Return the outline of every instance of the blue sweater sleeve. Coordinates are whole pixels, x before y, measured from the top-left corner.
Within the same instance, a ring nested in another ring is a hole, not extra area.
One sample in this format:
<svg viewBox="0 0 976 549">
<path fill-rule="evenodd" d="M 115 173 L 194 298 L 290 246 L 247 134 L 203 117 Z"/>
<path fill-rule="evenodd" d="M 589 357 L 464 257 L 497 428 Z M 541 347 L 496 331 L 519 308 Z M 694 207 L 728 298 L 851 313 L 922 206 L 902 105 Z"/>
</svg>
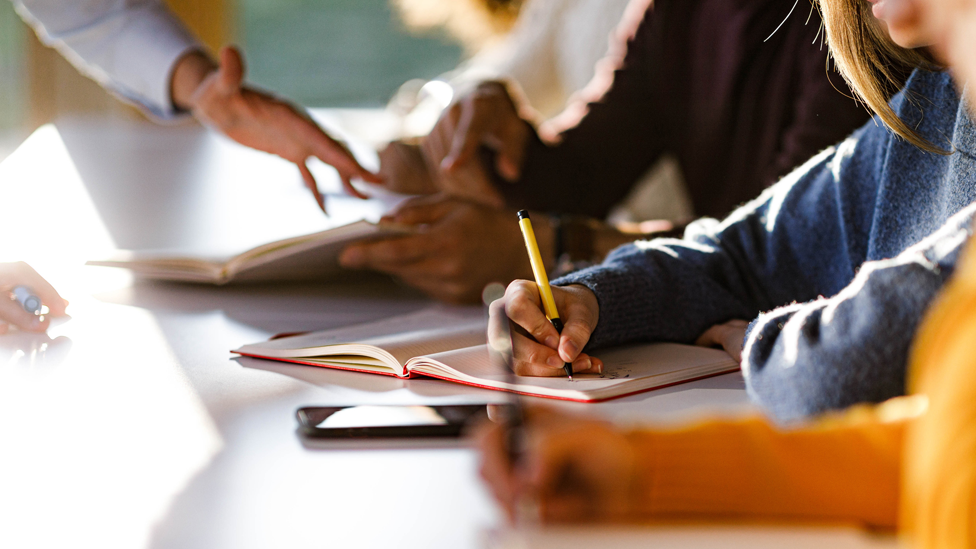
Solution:
<svg viewBox="0 0 976 549">
<path fill-rule="evenodd" d="M 750 325 L 743 355 L 743 370 L 750 396 L 780 421 L 789 421 L 862 402 L 878 402 L 904 393 L 907 356 L 913 336 L 927 308 L 953 271 L 959 255 L 970 235 L 975 206 L 970 206 L 957 214 L 933 235 L 894 258 L 865 263 L 852 282 L 834 297 L 783 307 L 762 315 Z"/>
<path fill-rule="evenodd" d="M 853 278 L 855 270 L 864 260 L 866 235 L 870 228 L 877 172 L 889 135 L 871 122 L 838 146 L 826 150 L 721 222 L 705 219 L 690 225 L 683 239 L 657 239 L 624 246 L 611 253 L 603 264 L 557 279 L 555 285 L 583 284 L 596 294 L 599 304 L 599 320 L 588 347 L 592 348 L 638 341 L 670 341 L 690 344 L 711 325 L 734 319 L 753 319 L 760 313 L 791 302 L 802 302 L 837 293 Z"/>
</svg>

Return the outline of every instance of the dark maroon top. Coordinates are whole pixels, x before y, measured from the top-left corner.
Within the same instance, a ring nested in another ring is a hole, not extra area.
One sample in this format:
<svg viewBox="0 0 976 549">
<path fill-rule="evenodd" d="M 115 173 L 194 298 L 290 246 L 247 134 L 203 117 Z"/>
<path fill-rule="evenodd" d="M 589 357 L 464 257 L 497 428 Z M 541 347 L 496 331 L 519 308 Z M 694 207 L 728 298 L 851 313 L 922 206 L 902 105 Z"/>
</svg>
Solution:
<svg viewBox="0 0 976 549">
<path fill-rule="evenodd" d="M 499 183 L 513 207 L 604 217 L 664 152 L 677 156 L 697 215 L 723 216 L 822 149 L 839 141 L 869 118 L 867 111 L 855 102 L 842 78 L 827 66 L 827 48 L 817 36 L 821 20 L 816 12 L 809 17 L 809 2 L 798 2 L 795 11 L 768 41 L 763 42 L 789 13 L 794 0 L 656 0 L 651 8 L 633 13 L 643 18 L 627 38 L 624 56 L 603 71 L 608 84 L 586 105 L 583 116 L 563 126 L 558 144 L 546 144 L 536 138 L 529 143 L 521 180 L 513 184 Z"/>
</svg>

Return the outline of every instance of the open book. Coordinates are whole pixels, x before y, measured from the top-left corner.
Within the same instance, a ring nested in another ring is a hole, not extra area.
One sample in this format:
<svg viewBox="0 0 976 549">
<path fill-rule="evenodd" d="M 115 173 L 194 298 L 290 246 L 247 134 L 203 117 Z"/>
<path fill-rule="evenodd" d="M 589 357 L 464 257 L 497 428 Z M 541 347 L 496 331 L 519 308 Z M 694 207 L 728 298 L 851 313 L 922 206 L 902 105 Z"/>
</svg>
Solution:
<svg viewBox="0 0 976 549">
<path fill-rule="evenodd" d="M 87 265 L 127 268 L 138 276 L 155 279 L 188 282 L 208 283 L 220 285 L 230 282 L 250 282 L 318 279 L 338 271 L 338 257 L 345 246 L 355 241 L 365 240 L 410 232 L 409 228 L 399 225 L 383 223 L 377 224 L 362 220 L 311 234 L 284 239 L 259 246 L 231 257 L 211 258 L 183 256 L 175 253 L 162 251 L 124 251 L 109 259 L 88 261 Z"/>
<path fill-rule="evenodd" d="M 519 376 L 513 384 L 511 375 L 502 370 L 491 360 L 486 342 L 486 322 L 480 309 L 476 314 L 464 314 L 435 309 L 357 326 L 311 333 L 247 345 L 233 351 L 239 355 L 310 365 L 402 377 L 427 376 L 474 386 L 535 396 L 584 402 L 600 401 L 739 370 L 739 365 L 722 350 L 668 343 L 644 344 L 601 350 L 593 353 L 604 361 L 604 374 L 577 374 L 573 382 L 564 377 L 543 378 Z"/>
</svg>

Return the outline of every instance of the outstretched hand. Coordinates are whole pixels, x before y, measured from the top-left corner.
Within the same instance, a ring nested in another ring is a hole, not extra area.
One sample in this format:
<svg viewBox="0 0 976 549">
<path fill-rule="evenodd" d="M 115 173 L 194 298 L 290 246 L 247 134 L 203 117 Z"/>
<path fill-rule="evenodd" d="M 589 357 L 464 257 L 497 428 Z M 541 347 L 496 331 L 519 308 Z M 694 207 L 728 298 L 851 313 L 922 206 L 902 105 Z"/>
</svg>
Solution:
<svg viewBox="0 0 976 549">
<path fill-rule="evenodd" d="M 200 53 L 191 53 L 179 61 L 175 71 L 172 91 L 175 105 L 191 110 L 198 120 L 220 131 L 240 144 L 276 155 L 296 164 L 306 185 L 324 212 L 325 206 L 315 180 L 306 164 L 308 158 L 315 157 L 336 169 L 346 191 L 355 196 L 365 198 L 351 183 L 352 177 L 379 184 L 383 179 L 362 167 L 345 146 L 325 133 L 302 109 L 266 93 L 248 87 L 243 84 L 245 71 L 242 56 L 235 47 L 224 47 L 220 53 L 220 65 L 215 69 L 207 57 Z"/>
</svg>

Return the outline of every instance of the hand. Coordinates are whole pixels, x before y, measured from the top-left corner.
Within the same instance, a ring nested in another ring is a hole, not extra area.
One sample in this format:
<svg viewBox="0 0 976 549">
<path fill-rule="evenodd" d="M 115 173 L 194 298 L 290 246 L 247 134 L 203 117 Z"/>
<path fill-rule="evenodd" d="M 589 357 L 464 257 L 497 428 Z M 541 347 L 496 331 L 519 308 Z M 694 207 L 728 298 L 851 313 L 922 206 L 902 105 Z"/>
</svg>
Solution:
<svg viewBox="0 0 976 549">
<path fill-rule="evenodd" d="M 597 324 L 599 308 L 595 294 L 585 286 L 577 285 L 563 287 L 553 286 L 552 291 L 556 306 L 564 325 L 562 333 L 558 333 L 544 313 L 537 284 L 533 281 L 517 280 L 508 285 L 504 298 L 504 312 L 517 328 L 512 331 L 513 363 L 515 373 L 519 375 L 547 377 L 564 376 L 563 363 L 572 363 L 573 373 L 603 373 L 603 364 L 601 360 L 581 352 Z"/>
<path fill-rule="evenodd" d="M 24 331 L 39 332 L 45 332 L 49 325 L 49 316 L 63 316 L 68 302 L 61 297 L 52 286 L 27 264 L 22 262 L 15 263 L 0 263 L 0 334 L 7 333 L 11 324 Z M 21 285 L 29 287 L 49 310 L 48 316 L 36 315 L 27 312 L 11 293 L 14 288 Z"/>
<path fill-rule="evenodd" d="M 748 321 L 736 319 L 717 325 L 711 327 L 707 330 L 696 340 L 695 344 L 699 346 L 709 347 L 720 346 L 731 356 L 737 361 L 741 363 L 742 357 L 742 349 L 746 331 L 749 325 Z"/>
<path fill-rule="evenodd" d="M 371 269 L 391 274 L 437 299 L 453 302 L 474 302 L 480 300 L 481 291 L 490 282 L 506 283 L 519 276 L 531 276 L 531 270 L 521 234 L 513 213 L 441 195 L 409 199 L 386 219 L 397 223 L 418 226 L 419 233 L 376 241 L 352 244 L 339 256 L 342 267 L 357 269 Z M 543 235 L 540 230 L 539 239 L 542 246 Z"/>
<path fill-rule="evenodd" d="M 510 464 L 504 441 L 504 429 L 496 424 L 488 424 L 482 427 L 477 436 L 482 458 L 481 475 L 512 521 L 516 521 L 520 501 L 535 501 L 542 520 L 549 522 L 587 522 L 621 520 L 633 514 L 633 490 L 637 465 L 632 448 L 623 434 L 603 422 L 561 414 L 541 408 L 527 408 L 525 425 L 528 449 L 516 465 Z"/>
<path fill-rule="evenodd" d="M 424 153 L 433 171 L 441 174 L 440 184 L 445 192 L 498 206 L 503 204 L 502 199 L 483 170 L 478 153 L 479 148 L 484 145 L 496 151 L 496 170 L 504 178 L 513 181 L 520 177 L 526 143 L 532 127 L 519 116 L 517 109 L 505 86 L 498 82 L 487 82 L 480 85 L 472 92 L 447 109 L 423 143 Z"/>
<path fill-rule="evenodd" d="M 384 187 L 391 191 L 403 194 L 424 195 L 437 193 L 439 189 L 435 175 L 430 172 L 424 156 L 419 146 L 399 141 L 393 141 L 379 153 L 380 165 L 380 174 L 384 179 Z"/>
<path fill-rule="evenodd" d="M 314 156 L 335 168 L 347 192 L 362 199 L 366 197 L 352 186 L 351 179 L 356 176 L 367 182 L 380 183 L 383 179 L 360 166 L 346 147 L 329 136 L 303 111 L 289 103 L 243 85 L 244 71 L 242 56 L 236 48 L 226 47 L 220 51 L 221 64 L 215 70 L 211 61 L 199 52 L 190 53 L 179 61 L 174 71 L 172 89 L 174 104 L 192 111 L 195 117 L 203 123 L 220 131 L 240 144 L 276 155 L 296 164 L 307 186 L 324 212 L 325 206 L 315 180 L 305 163 L 307 159 Z"/>
</svg>

